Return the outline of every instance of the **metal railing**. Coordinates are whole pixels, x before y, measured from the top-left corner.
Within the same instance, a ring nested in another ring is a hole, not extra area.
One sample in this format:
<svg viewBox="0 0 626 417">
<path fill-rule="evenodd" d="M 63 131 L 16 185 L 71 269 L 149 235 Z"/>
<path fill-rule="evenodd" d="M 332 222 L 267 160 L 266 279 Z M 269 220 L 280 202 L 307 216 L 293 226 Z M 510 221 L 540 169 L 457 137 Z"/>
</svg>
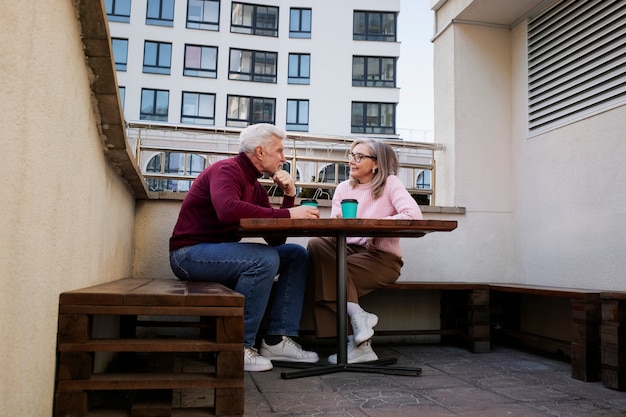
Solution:
<svg viewBox="0 0 626 417">
<path fill-rule="evenodd" d="M 233 156 L 238 153 L 238 136 L 241 129 L 198 126 L 187 126 L 138 122 L 130 122 L 127 126 L 127 136 L 133 146 L 138 165 L 149 184 L 175 183 L 174 191 L 185 191 L 203 168 L 221 159 Z M 286 168 L 291 174 L 301 197 L 312 198 L 331 198 L 335 187 L 347 176 L 346 170 L 341 174 L 347 165 L 346 153 L 352 142 L 358 137 L 339 137 L 320 135 L 301 134 L 289 132 L 285 144 Z M 391 138 L 380 138 L 391 145 L 397 153 L 400 163 L 398 175 L 410 193 L 416 195 L 421 204 L 434 205 L 436 171 L 434 152 L 443 150 L 441 144 L 407 141 Z M 276 190 L 271 180 L 261 178 L 261 182 L 268 187 L 271 196 Z M 204 164 L 200 167 L 194 165 L 198 157 L 204 158 Z M 170 160 L 169 169 L 163 161 Z M 176 159 L 175 164 L 171 163 L 172 157 Z M 166 191 L 158 188 L 152 191 Z"/>
</svg>

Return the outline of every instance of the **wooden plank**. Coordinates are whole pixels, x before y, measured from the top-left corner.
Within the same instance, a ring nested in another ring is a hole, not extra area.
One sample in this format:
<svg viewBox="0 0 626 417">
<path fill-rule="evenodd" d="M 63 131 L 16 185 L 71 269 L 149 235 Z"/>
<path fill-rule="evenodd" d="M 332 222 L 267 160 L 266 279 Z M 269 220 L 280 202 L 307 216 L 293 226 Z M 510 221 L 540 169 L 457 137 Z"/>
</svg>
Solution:
<svg viewBox="0 0 626 417">
<path fill-rule="evenodd" d="M 157 339 L 139 338 L 137 339 L 101 339 L 78 343 L 60 343 L 57 349 L 61 352 L 208 352 L 231 351 L 242 351 L 242 342 L 218 343 L 211 341 L 191 339 L 155 338 Z"/>
<path fill-rule="evenodd" d="M 125 278 L 114 281 L 96 285 L 76 290 L 65 292 L 60 295 L 59 302 L 61 305 L 66 304 L 118 305 L 123 304 L 123 299 L 125 294 L 152 281 L 152 279 L 141 279 Z"/>
<path fill-rule="evenodd" d="M 186 282 L 175 279 L 154 279 L 149 282 L 130 291 L 125 294 L 122 305 L 133 306 L 184 306 L 186 294 Z"/>
<path fill-rule="evenodd" d="M 173 395 L 172 390 L 156 390 L 152 391 L 140 391 L 137 396 L 131 407 L 131 417 L 170 417 L 172 414 L 172 399 Z"/>
<path fill-rule="evenodd" d="M 215 306 L 222 306 L 243 307 L 245 299 L 243 295 L 218 283 L 194 282 L 187 282 L 187 287 L 188 293 L 185 301 L 187 306 L 204 306 L 208 305 Z"/>
<path fill-rule="evenodd" d="M 244 415 L 244 389 L 218 388 L 215 394 L 215 412 L 216 416 L 223 416 Z"/>
<path fill-rule="evenodd" d="M 417 281 L 397 281 L 393 284 L 388 285 L 377 290 L 432 290 L 475 290 L 480 289 L 489 290 L 489 284 L 465 282 L 449 282 Z"/>
<path fill-rule="evenodd" d="M 60 313 L 75 314 L 90 314 L 113 315 L 131 315 L 166 316 L 200 316 L 223 317 L 243 317 L 243 308 L 239 307 L 185 306 L 134 306 L 82 305 L 64 305 L 60 307 Z"/>
<path fill-rule="evenodd" d="M 589 294 L 600 294 L 600 291 L 592 290 L 569 288 L 544 286 L 521 284 L 490 283 L 489 288 L 493 291 L 509 292 L 548 296 L 576 298 L 583 298 Z"/>
</svg>

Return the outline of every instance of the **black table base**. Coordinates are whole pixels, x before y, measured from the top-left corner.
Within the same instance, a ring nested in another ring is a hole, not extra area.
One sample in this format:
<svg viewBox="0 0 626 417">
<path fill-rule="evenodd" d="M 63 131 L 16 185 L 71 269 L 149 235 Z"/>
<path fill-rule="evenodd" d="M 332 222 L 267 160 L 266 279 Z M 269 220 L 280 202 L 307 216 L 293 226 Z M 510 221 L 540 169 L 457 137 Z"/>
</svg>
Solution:
<svg viewBox="0 0 626 417">
<path fill-rule="evenodd" d="M 387 358 L 373 361 L 350 364 L 335 364 L 305 363 L 282 361 L 272 361 L 274 366 L 299 369 L 291 372 L 281 372 L 281 379 L 294 379 L 302 377 L 317 376 L 347 371 L 348 372 L 353 372 L 376 373 L 388 375 L 413 376 L 420 376 L 423 369 L 416 367 L 404 367 L 388 366 L 397 363 L 397 358 Z"/>
</svg>

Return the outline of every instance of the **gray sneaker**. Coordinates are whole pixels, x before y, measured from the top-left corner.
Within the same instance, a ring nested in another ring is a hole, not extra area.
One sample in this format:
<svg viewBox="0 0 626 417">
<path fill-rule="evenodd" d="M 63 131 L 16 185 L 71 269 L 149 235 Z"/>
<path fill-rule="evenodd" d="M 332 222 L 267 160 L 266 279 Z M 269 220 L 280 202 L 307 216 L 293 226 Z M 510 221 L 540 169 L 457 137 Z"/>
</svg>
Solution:
<svg viewBox="0 0 626 417">
<path fill-rule="evenodd" d="M 283 336 L 281 342 L 276 345 L 271 346 L 266 344 L 265 340 L 262 341 L 260 352 L 262 356 L 268 359 L 273 360 L 296 362 L 314 363 L 319 361 L 319 356 L 314 352 L 303 350 L 301 346 L 289 337 Z"/>
<path fill-rule="evenodd" d="M 357 346 L 351 336 L 349 336 L 348 341 L 348 349 L 347 353 L 348 359 L 348 363 L 356 363 L 373 361 L 378 360 L 378 356 L 373 350 L 371 346 L 371 340 L 366 341 Z M 328 357 L 328 362 L 332 364 L 337 364 L 337 354 L 333 354 Z"/>
<path fill-rule="evenodd" d="M 255 348 L 251 347 L 244 347 L 244 371 L 263 371 L 272 370 L 273 366 L 270 360 L 266 358 L 259 354 Z"/>
</svg>

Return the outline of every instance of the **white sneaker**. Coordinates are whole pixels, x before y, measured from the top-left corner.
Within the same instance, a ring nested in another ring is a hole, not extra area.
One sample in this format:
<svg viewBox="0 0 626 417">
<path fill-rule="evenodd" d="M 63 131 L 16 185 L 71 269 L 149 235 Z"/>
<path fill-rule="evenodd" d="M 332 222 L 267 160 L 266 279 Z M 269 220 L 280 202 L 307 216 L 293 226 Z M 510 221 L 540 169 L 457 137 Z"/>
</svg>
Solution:
<svg viewBox="0 0 626 417">
<path fill-rule="evenodd" d="M 378 317 L 374 314 L 364 311 L 361 313 L 355 314 L 350 318 L 353 331 L 354 341 L 355 344 L 358 345 L 372 338 L 374 334 L 373 328 L 377 325 L 378 321 Z"/>
<path fill-rule="evenodd" d="M 282 341 L 276 345 L 271 346 L 266 344 L 265 340 L 262 341 L 260 353 L 263 357 L 271 360 L 275 360 L 295 362 L 315 363 L 319 361 L 319 356 L 314 352 L 303 350 L 301 346 L 290 338 L 291 337 L 282 336 Z"/>
<path fill-rule="evenodd" d="M 356 363 L 374 361 L 378 359 L 377 354 L 373 350 L 371 346 L 371 341 L 367 340 L 359 345 L 355 345 L 354 341 L 349 335 L 348 344 L 348 363 Z M 337 364 L 337 354 L 333 354 L 328 357 L 328 362 L 332 364 Z"/>
<path fill-rule="evenodd" d="M 244 371 L 263 371 L 272 370 L 273 366 L 270 360 L 261 356 L 255 348 L 251 347 L 244 347 Z"/>
</svg>

